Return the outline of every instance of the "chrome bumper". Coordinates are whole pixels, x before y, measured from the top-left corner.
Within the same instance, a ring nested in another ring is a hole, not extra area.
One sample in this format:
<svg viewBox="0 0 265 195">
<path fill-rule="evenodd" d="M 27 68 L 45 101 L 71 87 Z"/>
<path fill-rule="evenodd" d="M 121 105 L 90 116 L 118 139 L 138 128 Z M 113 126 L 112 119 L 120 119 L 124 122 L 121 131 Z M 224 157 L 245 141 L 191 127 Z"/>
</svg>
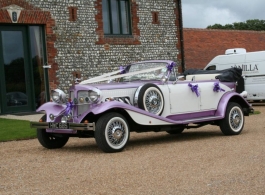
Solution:
<svg viewBox="0 0 265 195">
<path fill-rule="evenodd" d="M 87 130 L 91 130 L 95 131 L 95 124 L 94 122 L 92 123 L 69 123 L 69 129 L 76 130 L 80 130 L 82 131 Z M 35 122 L 31 121 L 30 123 L 30 127 L 32 128 L 43 129 L 49 129 L 49 122 Z"/>
</svg>

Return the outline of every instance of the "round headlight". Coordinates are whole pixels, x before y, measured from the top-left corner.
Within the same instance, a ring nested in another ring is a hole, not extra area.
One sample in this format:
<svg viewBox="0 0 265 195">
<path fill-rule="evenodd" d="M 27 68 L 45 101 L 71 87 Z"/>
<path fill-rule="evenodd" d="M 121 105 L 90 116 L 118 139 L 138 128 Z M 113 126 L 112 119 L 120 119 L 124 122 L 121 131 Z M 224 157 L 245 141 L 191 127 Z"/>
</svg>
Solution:
<svg viewBox="0 0 265 195">
<path fill-rule="evenodd" d="M 53 101 L 54 102 L 59 104 L 63 104 L 66 103 L 66 95 L 63 91 L 59 89 L 54 89 L 56 90 L 52 90 L 51 93 L 51 97 Z"/>
<path fill-rule="evenodd" d="M 100 93 L 97 91 L 89 91 L 89 98 L 92 103 L 95 103 L 99 101 L 100 99 Z"/>
</svg>

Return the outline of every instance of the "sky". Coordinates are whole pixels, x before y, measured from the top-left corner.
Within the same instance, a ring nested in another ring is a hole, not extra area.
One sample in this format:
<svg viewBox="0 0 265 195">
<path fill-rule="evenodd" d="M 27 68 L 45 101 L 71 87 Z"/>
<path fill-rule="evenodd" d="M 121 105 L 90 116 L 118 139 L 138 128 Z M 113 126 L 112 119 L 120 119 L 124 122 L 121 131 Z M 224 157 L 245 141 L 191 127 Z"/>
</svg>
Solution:
<svg viewBox="0 0 265 195">
<path fill-rule="evenodd" d="M 245 22 L 246 20 L 253 19 L 265 20 L 265 0 L 182 0 L 182 5 L 183 27 L 186 28 L 205 28 L 210 25 L 216 24 L 216 23 L 224 25 L 227 24 L 232 24 L 235 22 Z"/>
</svg>

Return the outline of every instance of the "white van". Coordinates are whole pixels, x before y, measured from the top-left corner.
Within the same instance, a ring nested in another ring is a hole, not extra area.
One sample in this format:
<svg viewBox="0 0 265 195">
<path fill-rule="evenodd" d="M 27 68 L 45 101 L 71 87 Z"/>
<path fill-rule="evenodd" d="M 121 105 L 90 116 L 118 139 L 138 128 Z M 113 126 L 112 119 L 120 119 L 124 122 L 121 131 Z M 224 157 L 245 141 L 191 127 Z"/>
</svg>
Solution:
<svg viewBox="0 0 265 195">
<path fill-rule="evenodd" d="M 242 77 L 245 79 L 242 79 L 244 84 L 241 84 L 240 91 L 247 91 L 248 95 L 247 96 L 247 100 L 265 100 L 265 51 L 247 52 L 242 48 L 235 48 L 226 50 L 225 55 L 219 55 L 212 59 L 204 69 L 205 70 L 221 70 L 233 67 L 242 68 Z"/>
</svg>

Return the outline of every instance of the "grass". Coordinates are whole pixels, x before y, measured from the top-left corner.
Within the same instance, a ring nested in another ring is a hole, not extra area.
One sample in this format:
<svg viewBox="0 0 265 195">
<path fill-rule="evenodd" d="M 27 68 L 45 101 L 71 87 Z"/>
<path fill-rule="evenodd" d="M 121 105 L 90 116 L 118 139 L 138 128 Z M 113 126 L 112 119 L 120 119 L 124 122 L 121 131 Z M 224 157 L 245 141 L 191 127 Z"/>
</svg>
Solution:
<svg viewBox="0 0 265 195">
<path fill-rule="evenodd" d="M 254 111 L 254 113 L 250 113 L 250 115 L 260 114 L 262 112 L 258 111 Z"/>
<path fill-rule="evenodd" d="M 0 118 L 0 142 L 15 140 L 19 140 L 36 138 L 36 130 L 32 128 L 30 128 L 30 123 L 29 121 L 21 120 L 16 120 Z"/>
</svg>

